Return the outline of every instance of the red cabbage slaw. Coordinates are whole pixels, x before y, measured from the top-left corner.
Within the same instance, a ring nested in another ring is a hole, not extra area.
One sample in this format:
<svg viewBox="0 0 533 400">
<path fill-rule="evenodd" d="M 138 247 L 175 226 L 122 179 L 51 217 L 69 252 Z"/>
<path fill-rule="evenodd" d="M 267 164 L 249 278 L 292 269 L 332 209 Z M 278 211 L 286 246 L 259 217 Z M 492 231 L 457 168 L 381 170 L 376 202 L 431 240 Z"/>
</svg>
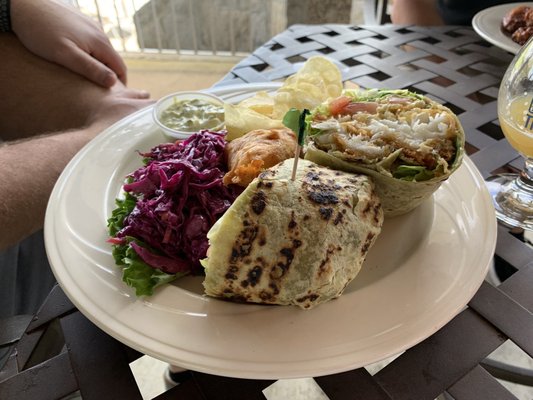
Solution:
<svg viewBox="0 0 533 400">
<path fill-rule="evenodd" d="M 123 268 L 123 280 L 129 285 L 135 287 L 137 295 L 151 295 L 154 288 L 185 274 L 203 274 L 199 260 L 205 258 L 208 246 L 207 233 L 211 227 L 230 206 L 243 189 L 237 187 L 223 185 L 222 179 L 227 170 L 224 153 L 225 143 L 225 132 L 214 132 L 205 130 L 195 134 L 183 141 L 158 145 L 147 152 L 138 154 L 144 157 L 144 166 L 131 173 L 123 187 L 125 194 L 125 199 L 117 199 L 117 206 L 108 222 L 110 241 L 113 245 L 113 255 L 117 264 Z"/>
</svg>

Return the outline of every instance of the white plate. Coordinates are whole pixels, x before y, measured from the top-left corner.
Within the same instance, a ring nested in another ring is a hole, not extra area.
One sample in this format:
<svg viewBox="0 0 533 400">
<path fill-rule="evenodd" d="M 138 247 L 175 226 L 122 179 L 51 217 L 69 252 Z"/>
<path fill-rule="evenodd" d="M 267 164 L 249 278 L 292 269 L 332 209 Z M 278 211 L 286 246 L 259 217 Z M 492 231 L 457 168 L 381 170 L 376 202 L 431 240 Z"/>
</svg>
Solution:
<svg viewBox="0 0 533 400">
<path fill-rule="evenodd" d="M 144 151 L 161 142 L 164 136 L 153 126 L 150 107 L 125 118 L 98 136 L 76 155 L 61 175 L 51 195 L 45 221 L 45 241 L 50 263 L 61 287 L 79 310 L 104 331 L 133 348 L 164 361 L 190 369 L 219 375 L 246 378 L 273 379 L 318 376 L 344 371 L 370 364 L 401 352 L 428 337 L 459 313 L 476 292 L 486 275 L 496 242 L 496 221 L 491 201 L 481 176 L 468 158 L 428 201 L 409 214 L 385 221 L 382 233 L 371 250 L 360 274 L 340 298 L 308 311 L 293 307 L 235 304 L 202 296 L 201 278 L 185 278 L 160 289 L 150 298 L 138 299 L 121 280 L 121 275 L 113 260 L 107 238 L 106 220 L 111 214 L 125 176 L 142 164 L 136 150 Z M 271 89 L 277 85 L 246 85 L 212 91 L 216 94 L 235 99 L 249 94 L 250 90 Z"/>
<path fill-rule="evenodd" d="M 500 48 L 515 54 L 520 50 L 521 46 L 512 40 L 509 34 L 502 30 L 501 26 L 503 17 L 513 8 L 520 5 L 533 6 L 533 2 L 526 2 L 522 3 L 511 3 L 494 6 L 480 11 L 473 17 L 472 24 L 473 28 L 479 35 L 492 44 Z"/>
</svg>

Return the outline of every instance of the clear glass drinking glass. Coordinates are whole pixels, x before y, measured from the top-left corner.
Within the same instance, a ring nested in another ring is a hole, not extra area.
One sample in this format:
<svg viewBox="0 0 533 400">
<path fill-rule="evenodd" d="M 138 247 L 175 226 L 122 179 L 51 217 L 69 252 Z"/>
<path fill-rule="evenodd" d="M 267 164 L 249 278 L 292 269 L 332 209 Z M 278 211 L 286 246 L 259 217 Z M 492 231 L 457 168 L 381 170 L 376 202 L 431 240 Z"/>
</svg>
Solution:
<svg viewBox="0 0 533 400">
<path fill-rule="evenodd" d="M 533 231 L 533 37 L 521 49 L 509 66 L 503 78 L 498 95 L 498 116 L 501 128 L 507 140 L 525 159 L 524 169 L 518 174 L 502 174 L 488 178 L 488 186 L 494 201 L 497 217 L 508 225 Z"/>
</svg>

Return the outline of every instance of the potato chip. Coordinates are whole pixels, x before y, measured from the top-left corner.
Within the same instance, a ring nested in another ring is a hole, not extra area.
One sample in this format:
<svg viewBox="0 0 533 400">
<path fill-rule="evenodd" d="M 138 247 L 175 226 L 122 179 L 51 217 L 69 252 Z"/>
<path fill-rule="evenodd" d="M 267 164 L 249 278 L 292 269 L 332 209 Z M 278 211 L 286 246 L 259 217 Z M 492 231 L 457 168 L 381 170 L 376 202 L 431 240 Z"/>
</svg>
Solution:
<svg viewBox="0 0 533 400">
<path fill-rule="evenodd" d="M 244 100 L 237 105 L 225 104 L 225 122 L 228 133 L 226 139 L 231 140 L 257 129 L 283 128 L 282 120 L 286 112 L 292 108 L 303 109 L 313 109 L 330 98 L 339 97 L 343 89 L 342 75 L 336 65 L 324 57 L 316 56 L 307 60 L 299 71 L 285 80 L 282 86 L 272 95 L 264 91 L 259 92 L 251 98 Z"/>
<path fill-rule="evenodd" d="M 305 62 L 301 69 L 295 74 L 286 79 L 283 85 L 276 93 L 273 118 L 281 118 L 291 108 L 296 108 L 301 109 L 306 108 L 311 109 L 321 104 L 329 98 L 340 96 L 343 89 L 342 76 L 337 66 L 327 59 L 323 57 L 316 56 L 311 58 Z"/>
<path fill-rule="evenodd" d="M 254 96 L 244 100 L 239 103 L 237 107 L 244 107 L 250 109 L 259 113 L 266 116 L 272 117 L 274 106 L 274 98 L 270 94 L 265 91 L 258 91 Z"/>
<path fill-rule="evenodd" d="M 282 128 L 283 126 L 282 121 L 278 119 L 274 119 L 246 107 L 241 107 L 229 104 L 225 104 L 225 123 L 227 132 L 226 140 L 230 141 L 247 133 L 253 130 L 260 129 L 265 129 Z"/>
</svg>

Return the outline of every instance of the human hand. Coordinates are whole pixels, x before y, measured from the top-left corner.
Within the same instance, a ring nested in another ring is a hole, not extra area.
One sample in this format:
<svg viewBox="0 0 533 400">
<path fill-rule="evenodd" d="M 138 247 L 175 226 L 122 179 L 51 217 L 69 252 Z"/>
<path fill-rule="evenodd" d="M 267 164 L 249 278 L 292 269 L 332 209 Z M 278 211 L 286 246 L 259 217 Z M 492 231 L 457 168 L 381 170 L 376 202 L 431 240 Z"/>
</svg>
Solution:
<svg viewBox="0 0 533 400">
<path fill-rule="evenodd" d="M 146 91 L 126 88 L 121 82 L 117 82 L 114 86 L 107 90 L 107 94 L 99 102 L 97 106 L 93 108 L 94 111 L 88 116 L 87 125 L 96 134 L 110 126 L 114 123 L 126 116 L 141 109 L 153 104 L 156 100 L 149 99 L 149 95 Z"/>
<path fill-rule="evenodd" d="M 126 85 L 126 65 L 120 56 L 113 48 L 109 40 L 99 25 L 73 8 L 56 0 L 11 0 L 11 22 L 12 30 L 25 47 L 33 53 L 48 60 L 64 66 L 103 87 L 112 87 L 119 80 Z"/>
</svg>

